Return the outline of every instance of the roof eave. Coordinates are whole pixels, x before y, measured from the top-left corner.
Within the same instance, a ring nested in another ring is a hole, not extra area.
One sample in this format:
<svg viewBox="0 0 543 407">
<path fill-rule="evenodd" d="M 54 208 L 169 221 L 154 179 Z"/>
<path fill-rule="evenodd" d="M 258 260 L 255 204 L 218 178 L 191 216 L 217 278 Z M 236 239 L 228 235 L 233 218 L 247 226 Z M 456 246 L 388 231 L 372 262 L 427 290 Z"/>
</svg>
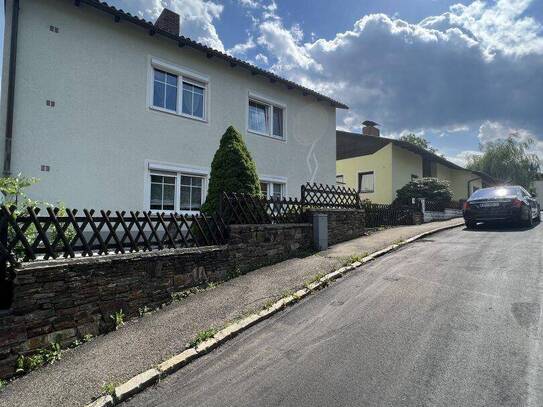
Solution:
<svg viewBox="0 0 543 407">
<path fill-rule="evenodd" d="M 349 109 L 348 106 L 342 103 L 308 88 L 302 86 L 263 69 L 202 44 L 183 36 L 176 36 L 166 31 L 156 28 L 154 24 L 108 4 L 98 0 L 76 0 L 76 5 L 84 3 L 95 8 L 112 15 L 116 18 L 120 18 L 153 32 L 154 35 L 159 35 L 178 42 L 182 46 L 188 46 L 211 55 L 222 59 L 233 64 L 238 65 L 248 70 L 255 75 L 259 74 L 267 77 L 274 81 L 279 82 L 287 86 L 300 90 L 305 94 L 313 96 L 319 101 L 329 102 L 331 106 L 340 109 Z"/>
</svg>

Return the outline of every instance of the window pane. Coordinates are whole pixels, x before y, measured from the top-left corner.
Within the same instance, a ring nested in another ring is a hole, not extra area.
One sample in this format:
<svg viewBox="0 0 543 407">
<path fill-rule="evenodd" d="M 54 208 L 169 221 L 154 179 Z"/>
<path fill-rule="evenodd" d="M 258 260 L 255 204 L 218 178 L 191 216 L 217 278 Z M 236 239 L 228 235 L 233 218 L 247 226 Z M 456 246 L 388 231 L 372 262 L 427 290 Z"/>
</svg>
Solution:
<svg viewBox="0 0 543 407">
<path fill-rule="evenodd" d="M 162 209 L 162 185 L 158 184 L 151 184 L 151 197 L 150 208 L 155 210 L 159 210 Z"/>
<path fill-rule="evenodd" d="M 188 186 L 190 187 L 191 185 L 191 178 L 193 177 L 185 176 L 181 176 L 181 185 Z"/>
<path fill-rule="evenodd" d="M 190 192 L 190 187 L 188 186 L 181 186 L 180 195 L 180 209 L 183 210 L 190 210 L 190 197 L 191 199 Z"/>
<path fill-rule="evenodd" d="M 372 173 L 362 174 L 360 174 L 360 191 L 363 192 L 373 192 L 374 190 L 374 176 L 373 171 Z"/>
<path fill-rule="evenodd" d="M 192 115 L 196 117 L 203 118 L 204 115 L 203 110 L 204 102 L 204 98 L 203 94 L 194 93 L 193 98 L 193 111 Z"/>
<path fill-rule="evenodd" d="M 193 93 L 190 91 L 184 88 L 183 93 L 183 104 L 182 111 L 184 114 L 193 115 L 193 110 L 192 106 L 193 102 Z"/>
<path fill-rule="evenodd" d="M 177 109 L 177 88 L 169 85 L 166 88 L 166 103 L 165 108 L 174 111 L 178 110 Z"/>
<path fill-rule="evenodd" d="M 273 183 L 273 197 L 276 198 L 281 198 L 282 196 L 282 184 Z"/>
<path fill-rule="evenodd" d="M 267 196 L 268 194 L 268 184 L 263 182 L 261 182 L 260 185 L 261 190 L 261 194 L 264 196 Z"/>
<path fill-rule="evenodd" d="M 177 75 L 167 74 L 167 82 L 168 84 L 176 87 L 177 88 Z"/>
<path fill-rule="evenodd" d="M 169 185 L 164 185 L 163 190 L 163 210 L 173 210 L 174 208 L 174 203 L 175 187 L 176 186 L 172 185 L 167 184 Z"/>
<path fill-rule="evenodd" d="M 273 107 L 273 135 L 279 137 L 283 138 L 283 111 L 282 109 L 277 107 Z"/>
<path fill-rule="evenodd" d="M 162 82 L 156 81 L 154 83 L 153 104 L 155 106 L 160 107 L 164 107 L 165 105 L 165 86 Z"/>
<path fill-rule="evenodd" d="M 201 187 L 202 185 L 202 178 L 198 177 L 193 177 L 192 180 L 192 186 L 195 187 Z"/>
<path fill-rule="evenodd" d="M 191 197 L 191 209 L 193 210 L 197 210 L 200 208 L 201 204 L 202 192 L 201 188 L 192 188 Z"/>
<path fill-rule="evenodd" d="M 260 132 L 264 133 L 268 133 L 268 111 L 267 106 L 250 100 L 249 105 L 249 129 Z"/>
<path fill-rule="evenodd" d="M 154 72 L 154 79 L 163 82 L 165 82 L 166 73 L 163 71 L 155 69 Z"/>
</svg>

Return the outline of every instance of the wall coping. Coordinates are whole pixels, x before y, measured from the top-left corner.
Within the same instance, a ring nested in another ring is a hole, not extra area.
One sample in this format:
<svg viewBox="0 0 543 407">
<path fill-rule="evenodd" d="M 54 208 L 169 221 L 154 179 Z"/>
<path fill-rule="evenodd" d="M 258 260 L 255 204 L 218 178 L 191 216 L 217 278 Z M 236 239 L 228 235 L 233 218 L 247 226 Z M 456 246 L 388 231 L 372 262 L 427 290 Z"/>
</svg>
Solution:
<svg viewBox="0 0 543 407">
<path fill-rule="evenodd" d="M 356 212 L 360 213 L 361 212 L 365 212 L 365 210 L 361 208 L 362 209 L 350 208 L 307 208 L 306 210 L 309 212 Z"/>
<path fill-rule="evenodd" d="M 120 262 L 146 260 L 154 258 L 159 259 L 174 257 L 184 255 L 203 253 L 208 253 L 216 251 L 223 251 L 227 249 L 228 245 L 214 246 L 209 246 L 186 248 L 181 248 L 134 252 L 120 253 L 114 253 L 106 255 L 96 255 L 92 256 L 69 258 L 61 258 L 45 260 L 39 260 L 22 263 L 14 268 L 14 272 L 32 270 L 70 267 L 77 265 L 93 265 Z"/>
<path fill-rule="evenodd" d="M 287 224 L 248 224 L 230 225 L 229 228 L 239 230 L 237 229 L 250 228 L 257 228 L 262 230 L 267 229 L 284 229 L 301 228 L 299 227 L 306 228 L 311 228 L 313 224 L 309 223 L 289 223 Z"/>
</svg>

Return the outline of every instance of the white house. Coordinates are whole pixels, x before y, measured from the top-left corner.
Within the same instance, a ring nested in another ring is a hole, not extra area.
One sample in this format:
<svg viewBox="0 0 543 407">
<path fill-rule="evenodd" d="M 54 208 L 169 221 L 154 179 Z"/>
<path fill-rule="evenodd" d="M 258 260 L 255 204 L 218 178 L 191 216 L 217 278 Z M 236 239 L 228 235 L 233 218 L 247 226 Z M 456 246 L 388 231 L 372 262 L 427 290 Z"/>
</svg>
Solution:
<svg viewBox="0 0 543 407">
<path fill-rule="evenodd" d="M 336 132 L 336 109 L 348 107 L 318 93 L 179 35 L 179 16 L 166 9 L 155 23 L 145 21 L 96 0 L 5 0 L 6 16 L 2 89 L 2 129 L 5 139 L 2 163 L 5 175 L 22 173 L 42 180 L 29 190 L 30 197 L 54 203 L 60 201 L 72 208 L 138 209 L 197 211 L 205 197 L 212 158 L 227 127 L 231 124 L 241 131 L 256 163 L 263 186 L 269 195 L 299 196 L 300 185 L 308 181 L 335 184 Z"/>
</svg>

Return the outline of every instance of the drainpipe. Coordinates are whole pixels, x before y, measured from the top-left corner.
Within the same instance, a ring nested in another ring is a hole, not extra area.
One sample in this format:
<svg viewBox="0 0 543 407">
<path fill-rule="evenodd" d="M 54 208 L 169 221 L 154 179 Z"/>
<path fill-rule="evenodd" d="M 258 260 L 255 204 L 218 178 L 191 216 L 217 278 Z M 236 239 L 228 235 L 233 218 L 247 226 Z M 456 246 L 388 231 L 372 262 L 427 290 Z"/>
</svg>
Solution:
<svg viewBox="0 0 543 407">
<path fill-rule="evenodd" d="M 11 160 L 13 133 L 14 101 L 15 95 L 14 96 L 15 86 L 16 68 L 17 42 L 19 15 L 19 0 L 13 0 L 12 7 L 11 32 L 9 62 L 8 84 L 6 126 L 5 133 L 4 165 L 3 172 L 4 177 L 10 176 L 11 172 Z"/>
<path fill-rule="evenodd" d="M 468 188 L 467 195 L 467 199 L 469 199 L 470 195 L 470 189 L 471 191 L 470 187 L 471 183 L 477 180 L 483 179 L 480 177 L 476 177 L 478 178 L 474 178 L 470 180 L 468 180 L 467 185 L 467 190 Z"/>
</svg>

